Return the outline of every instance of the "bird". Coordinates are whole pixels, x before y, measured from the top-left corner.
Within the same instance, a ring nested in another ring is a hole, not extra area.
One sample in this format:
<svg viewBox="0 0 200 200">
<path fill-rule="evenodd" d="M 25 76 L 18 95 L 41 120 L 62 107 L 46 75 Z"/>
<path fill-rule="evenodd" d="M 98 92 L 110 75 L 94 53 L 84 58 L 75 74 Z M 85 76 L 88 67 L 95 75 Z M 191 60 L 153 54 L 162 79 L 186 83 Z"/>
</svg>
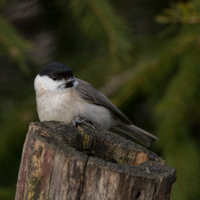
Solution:
<svg viewBox="0 0 200 200">
<path fill-rule="evenodd" d="M 83 122 L 90 123 L 93 128 L 104 130 L 112 130 L 125 135 L 139 142 L 146 147 L 150 146 L 150 143 L 154 141 L 158 141 L 158 138 L 152 134 L 138 127 L 133 125 L 129 119 L 103 94 L 86 81 L 73 77 L 73 70 L 69 67 L 61 63 L 55 62 L 47 65 L 43 67 L 39 73 L 35 78 L 34 83 L 34 87 L 36 94 L 37 113 L 40 121 L 51 121 L 49 120 L 61 121 L 68 125 L 72 123 L 74 124 Z"/>
</svg>

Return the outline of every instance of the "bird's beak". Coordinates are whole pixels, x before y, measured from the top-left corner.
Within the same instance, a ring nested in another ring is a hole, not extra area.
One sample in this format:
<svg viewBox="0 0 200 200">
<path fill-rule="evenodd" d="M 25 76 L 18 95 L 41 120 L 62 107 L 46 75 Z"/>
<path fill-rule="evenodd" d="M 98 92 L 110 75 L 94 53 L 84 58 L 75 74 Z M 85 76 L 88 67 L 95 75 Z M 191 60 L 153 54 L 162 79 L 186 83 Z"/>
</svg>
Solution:
<svg viewBox="0 0 200 200">
<path fill-rule="evenodd" d="M 67 83 L 71 83 L 75 82 L 76 79 L 73 77 L 69 77 L 67 81 Z"/>
</svg>

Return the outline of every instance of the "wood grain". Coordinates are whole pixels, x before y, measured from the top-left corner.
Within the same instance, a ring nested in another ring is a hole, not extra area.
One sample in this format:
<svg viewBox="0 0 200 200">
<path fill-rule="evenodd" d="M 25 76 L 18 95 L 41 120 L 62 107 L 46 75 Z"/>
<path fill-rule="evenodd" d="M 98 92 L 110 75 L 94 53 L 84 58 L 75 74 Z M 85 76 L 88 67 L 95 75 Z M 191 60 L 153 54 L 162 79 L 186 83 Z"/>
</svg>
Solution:
<svg viewBox="0 0 200 200">
<path fill-rule="evenodd" d="M 164 160 L 145 148 L 131 141 L 125 139 L 108 131 L 94 130 L 82 125 L 75 128 L 67 125 L 61 122 L 51 121 L 46 122 L 38 122 L 30 123 L 28 131 L 24 145 L 19 173 L 15 200 L 28 200 L 36 199 L 45 200 L 49 199 L 56 200 L 78 199 L 83 200 L 126 200 L 132 200 L 136 199 L 141 200 L 148 200 L 152 199 L 159 200 L 166 200 L 170 199 L 171 188 L 176 179 L 176 173 L 175 169 L 164 165 Z"/>
</svg>

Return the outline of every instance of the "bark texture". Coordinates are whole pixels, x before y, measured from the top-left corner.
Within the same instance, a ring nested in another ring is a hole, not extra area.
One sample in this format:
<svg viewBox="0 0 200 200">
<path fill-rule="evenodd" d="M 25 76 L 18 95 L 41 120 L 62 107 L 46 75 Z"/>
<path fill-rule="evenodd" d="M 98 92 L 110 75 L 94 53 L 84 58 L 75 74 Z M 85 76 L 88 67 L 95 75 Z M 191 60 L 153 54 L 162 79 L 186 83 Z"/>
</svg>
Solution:
<svg viewBox="0 0 200 200">
<path fill-rule="evenodd" d="M 164 165 L 164 160 L 145 148 L 108 131 L 95 130 L 83 125 L 76 127 L 68 126 L 61 122 L 49 121 L 47 122 L 35 122 L 30 123 L 23 150 L 20 168 L 18 178 L 17 188 L 15 200 L 30 200 L 34 199 L 47 200 L 103 200 L 154 200 L 166 200 L 170 199 L 170 194 L 172 186 L 176 179 L 176 173 L 175 169 Z"/>
</svg>

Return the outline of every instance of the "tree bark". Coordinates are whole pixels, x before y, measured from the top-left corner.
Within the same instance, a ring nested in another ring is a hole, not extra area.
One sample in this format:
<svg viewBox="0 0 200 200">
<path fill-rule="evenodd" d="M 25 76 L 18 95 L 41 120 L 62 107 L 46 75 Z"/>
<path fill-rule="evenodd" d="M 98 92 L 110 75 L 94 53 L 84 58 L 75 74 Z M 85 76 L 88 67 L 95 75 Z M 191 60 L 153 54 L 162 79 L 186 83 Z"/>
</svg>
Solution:
<svg viewBox="0 0 200 200">
<path fill-rule="evenodd" d="M 110 132 L 106 131 L 92 129 L 84 125 L 79 126 L 76 128 L 67 125 L 61 122 L 51 121 L 46 122 L 35 122 L 30 123 L 23 150 L 17 185 L 15 200 L 30 200 L 34 199 L 47 200 L 72 200 L 76 199 L 85 200 L 144 200 L 166 200 L 170 199 L 171 188 L 176 179 L 176 173 L 175 169 L 164 165 L 164 161 L 154 153 L 135 143 Z"/>
</svg>

